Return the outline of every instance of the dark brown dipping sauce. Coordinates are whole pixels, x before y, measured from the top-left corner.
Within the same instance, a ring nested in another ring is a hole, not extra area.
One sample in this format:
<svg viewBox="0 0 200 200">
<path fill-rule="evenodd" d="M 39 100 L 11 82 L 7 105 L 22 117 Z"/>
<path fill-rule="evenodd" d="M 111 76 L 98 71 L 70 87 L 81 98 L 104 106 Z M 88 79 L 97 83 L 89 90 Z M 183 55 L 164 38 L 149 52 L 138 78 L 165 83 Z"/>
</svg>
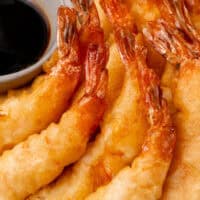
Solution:
<svg viewBox="0 0 200 200">
<path fill-rule="evenodd" d="M 38 61 L 43 54 L 46 49 L 48 45 L 49 39 L 49 27 L 47 22 L 37 9 L 26 3 L 26 1 L 16 0 L 0 0 L 0 75 L 4 75 L 16 72 L 22 69 L 24 69 L 28 66 Z"/>
</svg>

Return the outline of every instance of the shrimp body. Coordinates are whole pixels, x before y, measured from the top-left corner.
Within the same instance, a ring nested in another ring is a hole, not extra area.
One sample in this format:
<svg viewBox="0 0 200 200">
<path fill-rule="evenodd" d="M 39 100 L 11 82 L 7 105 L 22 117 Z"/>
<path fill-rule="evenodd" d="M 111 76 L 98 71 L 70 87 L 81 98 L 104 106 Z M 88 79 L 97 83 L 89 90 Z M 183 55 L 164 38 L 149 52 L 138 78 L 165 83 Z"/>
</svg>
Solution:
<svg viewBox="0 0 200 200">
<path fill-rule="evenodd" d="M 145 57 L 145 49 L 143 46 L 141 35 L 133 36 L 134 32 L 131 31 L 132 27 L 131 23 L 126 23 L 126 26 L 120 26 L 122 19 L 119 16 L 119 10 L 123 8 L 125 14 L 129 11 L 122 4 L 120 8 L 120 3 L 114 0 L 107 1 L 102 1 L 103 7 L 114 27 L 117 40 L 121 54 L 125 64 L 130 67 L 134 67 L 135 66 L 138 71 L 137 77 L 140 84 L 140 89 L 145 110 L 150 126 L 143 146 L 142 151 L 134 161 L 131 167 L 127 167 L 120 171 L 108 185 L 100 188 L 94 193 L 89 196 L 86 200 L 101 200 L 99 199 L 109 200 L 113 199 L 120 200 L 157 199 L 161 197 L 163 184 L 172 158 L 172 154 L 175 140 L 175 137 L 167 105 L 163 99 L 161 94 L 159 94 L 159 82 L 155 73 L 151 70 L 147 68 Z M 115 22 L 113 15 L 112 8 L 117 6 L 118 13 L 117 17 L 119 17 Z M 126 14 L 123 20 L 128 19 L 130 17 Z M 133 66 L 134 60 L 135 59 L 137 64 Z"/>
<path fill-rule="evenodd" d="M 68 101 L 73 94 L 78 83 L 81 71 L 80 61 L 79 42 L 77 37 L 71 33 L 72 40 L 68 41 L 65 41 L 65 32 L 70 32 L 65 25 L 69 22 L 59 20 L 58 37 L 58 45 L 59 59 L 57 65 L 51 69 L 49 73 L 36 79 L 31 88 L 27 88 L 16 92 L 10 92 L 7 97 L 1 102 L 0 107 L 0 155 L 5 150 L 11 148 L 18 143 L 24 140 L 31 135 L 39 132 L 47 127 L 52 122 L 58 121 L 64 111 L 67 109 Z"/>
<path fill-rule="evenodd" d="M 107 55 L 102 35 L 97 36 L 96 40 L 88 45 L 86 64 L 86 83 L 84 96 L 65 113 L 63 115 L 58 124 L 52 124 L 45 130 L 38 134 L 31 136 L 25 141 L 19 144 L 9 151 L 6 151 L 0 158 L 0 199 L 8 199 L 10 200 L 23 199 L 32 194 L 42 187 L 46 185 L 56 178 L 62 171 L 64 167 L 79 159 L 86 149 L 86 145 L 91 135 L 98 125 L 104 112 L 105 106 L 105 100 L 104 102 L 107 84 L 107 74 L 105 68 L 104 69 L 107 59 Z M 70 30 L 76 34 L 76 27 L 74 21 L 76 18 L 74 12 L 67 8 L 61 7 L 59 10 L 61 20 L 66 19 L 72 26 Z M 71 36 L 67 33 L 67 37 Z"/>
<path fill-rule="evenodd" d="M 200 129 L 199 116 L 199 111 L 200 107 L 199 100 L 200 97 L 197 91 L 200 83 L 200 62 L 199 58 L 200 50 L 199 35 L 192 24 L 186 7 L 183 1 L 171 1 L 173 2 L 164 1 L 164 7 L 159 9 L 164 9 L 165 15 L 157 21 L 151 22 L 146 30 L 144 31 L 147 39 L 153 44 L 157 51 L 164 55 L 172 64 L 178 66 L 179 70 L 178 74 L 175 78 L 175 83 L 172 87 L 173 95 L 173 99 L 175 106 L 178 111 L 174 116 L 174 120 L 177 131 L 177 141 L 174 158 L 165 184 L 162 199 L 178 199 L 200 199 L 200 190 L 199 186 L 200 178 L 200 159 L 198 155 L 200 143 L 199 140 Z M 161 30 L 163 34 L 159 36 Z"/>
</svg>

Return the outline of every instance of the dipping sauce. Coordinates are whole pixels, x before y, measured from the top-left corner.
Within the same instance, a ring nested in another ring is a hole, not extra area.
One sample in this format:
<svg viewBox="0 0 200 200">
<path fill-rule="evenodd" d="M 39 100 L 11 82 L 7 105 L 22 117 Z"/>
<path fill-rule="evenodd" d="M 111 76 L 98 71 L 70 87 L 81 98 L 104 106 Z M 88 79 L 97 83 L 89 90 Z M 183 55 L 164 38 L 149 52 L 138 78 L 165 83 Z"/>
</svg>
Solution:
<svg viewBox="0 0 200 200">
<path fill-rule="evenodd" d="M 0 0 L 0 75 L 4 75 L 16 72 L 22 70 L 38 61 L 41 57 L 45 51 L 48 45 L 49 39 L 49 25 L 45 19 L 38 10 L 26 1 L 18 0 Z"/>
</svg>

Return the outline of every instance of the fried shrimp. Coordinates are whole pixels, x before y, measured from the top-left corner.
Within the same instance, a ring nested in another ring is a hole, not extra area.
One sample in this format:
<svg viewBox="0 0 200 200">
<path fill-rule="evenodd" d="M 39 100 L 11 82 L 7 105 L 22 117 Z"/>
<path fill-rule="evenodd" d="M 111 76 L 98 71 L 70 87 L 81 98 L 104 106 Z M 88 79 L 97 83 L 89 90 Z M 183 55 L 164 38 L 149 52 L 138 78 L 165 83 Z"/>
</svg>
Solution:
<svg viewBox="0 0 200 200">
<path fill-rule="evenodd" d="M 98 32 L 88 45 L 86 57 L 85 71 L 86 80 L 85 93 L 83 97 L 67 111 L 63 115 L 58 124 L 52 124 L 45 130 L 38 134 L 32 135 L 25 141 L 17 145 L 11 150 L 5 152 L 0 158 L 0 199 L 7 199 L 12 200 L 23 199 L 42 187 L 48 184 L 58 176 L 62 172 L 63 168 L 79 159 L 86 149 L 86 145 L 91 135 L 99 124 L 105 109 L 105 99 L 104 101 L 107 85 L 107 73 L 105 67 L 107 59 L 107 50 L 104 44 L 103 32 Z M 74 11 L 64 7 L 60 7 L 59 10 L 59 19 L 62 23 L 67 21 L 68 30 L 65 34 L 66 40 L 70 41 L 77 38 L 76 25 L 76 16 Z"/>
<path fill-rule="evenodd" d="M 47 74 L 36 79 L 31 88 L 27 88 L 16 92 L 10 92 L 7 98 L 0 102 L 0 155 L 5 150 L 11 148 L 18 143 L 24 140 L 29 136 L 38 132 L 44 129 L 52 122 L 57 122 L 68 106 L 68 101 L 73 94 L 79 80 L 81 69 L 80 63 L 79 42 L 77 36 L 73 34 L 71 28 L 67 24 L 68 23 L 62 16 L 58 16 L 58 49 L 59 57 L 57 65 L 50 70 Z M 66 38 L 66 33 L 71 34 L 70 38 Z"/>
<path fill-rule="evenodd" d="M 160 9 L 164 15 L 158 20 L 150 23 L 144 31 L 146 37 L 153 46 L 163 55 L 168 59 L 168 61 L 176 65 L 179 69 L 175 84 L 173 87 L 173 95 L 174 103 L 178 111 L 175 115 L 174 119 L 177 130 L 177 143 L 174 158 L 166 182 L 162 199 L 177 200 L 181 199 L 183 200 L 190 199 L 195 200 L 200 199 L 200 190 L 199 186 L 200 178 L 200 158 L 199 154 L 200 146 L 200 117 L 199 112 L 200 108 L 198 88 L 200 84 L 200 62 L 199 58 L 200 52 L 199 34 L 192 25 L 187 9 L 183 1 L 175 1 L 170 2 L 163 0 L 162 7 L 160 4 Z"/>
<path fill-rule="evenodd" d="M 122 168 L 131 163 L 133 159 L 140 151 L 147 127 L 146 128 L 147 123 L 143 115 L 141 110 L 139 86 L 136 76 L 135 68 L 127 67 L 125 73 L 125 78 L 121 93 L 112 106 L 107 112 L 101 125 L 101 131 L 95 140 L 88 149 L 85 155 L 70 169 L 66 169 L 61 177 L 53 183 L 42 189 L 34 195 L 30 197 L 31 200 L 36 199 L 44 199 L 53 200 L 57 199 L 62 200 L 66 199 L 81 200 L 94 191 L 100 186 L 107 184 Z M 111 88 L 113 88 L 112 81 L 109 83 Z M 120 76 L 119 72 L 117 76 Z"/>
<path fill-rule="evenodd" d="M 132 30 L 132 26 L 130 22 L 130 17 L 126 8 L 121 4 L 120 6 L 120 1 L 112 0 L 103 0 L 102 4 L 109 18 L 113 25 L 117 42 L 119 46 L 119 51 L 121 52 L 122 58 L 127 67 L 132 67 L 137 69 L 137 75 L 140 87 L 145 112 L 150 125 L 142 150 L 138 157 L 134 160 L 132 166 L 124 168 L 109 184 L 98 189 L 97 192 L 90 195 L 86 200 L 122 200 L 127 199 L 125 200 L 160 199 L 162 192 L 162 188 L 170 163 L 175 142 L 175 136 L 166 101 L 162 97 L 159 87 L 159 80 L 155 73 L 146 66 L 146 50 L 143 45 L 142 38 L 140 35 L 135 36 Z M 119 9 L 124 13 L 123 20 L 119 14 Z M 117 6 L 117 13 L 112 9 Z"/>
</svg>

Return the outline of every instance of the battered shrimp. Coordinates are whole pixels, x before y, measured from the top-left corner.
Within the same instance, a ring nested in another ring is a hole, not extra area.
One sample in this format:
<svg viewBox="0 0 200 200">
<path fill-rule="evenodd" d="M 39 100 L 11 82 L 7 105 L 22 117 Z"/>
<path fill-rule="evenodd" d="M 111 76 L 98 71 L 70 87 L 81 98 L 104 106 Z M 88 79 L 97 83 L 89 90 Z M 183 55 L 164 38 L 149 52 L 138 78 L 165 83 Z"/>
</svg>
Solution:
<svg viewBox="0 0 200 200">
<path fill-rule="evenodd" d="M 147 123 L 141 109 L 141 98 L 139 90 L 139 86 L 136 74 L 136 71 L 134 67 L 127 67 L 125 73 L 125 78 L 120 95 L 111 107 L 107 112 L 101 125 L 101 132 L 88 149 L 85 155 L 70 169 L 66 169 L 61 177 L 55 182 L 41 190 L 31 197 L 29 199 L 40 199 L 53 200 L 57 199 L 62 200 L 70 199 L 77 200 L 81 200 L 94 191 L 100 186 L 107 184 L 122 168 L 131 163 L 133 159 L 139 152 L 141 148 L 147 127 Z M 120 12 L 119 14 L 123 16 L 125 14 Z M 109 85 L 114 82 L 109 81 Z M 108 87 L 113 88 L 113 84 Z M 117 75 L 120 76 L 119 72 Z"/>
<path fill-rule="evenodd" d="M 105 65 L 107 60 L 107 53 L 102 32 L 98 32 L 95 37 L 91 38 L 91 42 L 88 46 L 87 50 L 86 71 L 86 79 L 85 92 L 84 96 L 65 113 L 63 115 L 58 124 L 52 124 L 40 134 L 31 135 L 26 141 L 19 144 L 9 151 L 6 151 L 0 158 L 0 199 L 9 200 L 20 200 L 25 198 L 40 188 L 48 184 L 58 176 L 62 171 L 64 167 L 78 160 L 85 150 L 88 140 L 98 125 L 104 112 L 105 106 L 104 96 L 105 97 L 107 82 L 107 73 L 105 69 Z M 60 23 L 67 22 L 68 30 L 71 30 L 65 33 L 66 39 L 69 43 L 77 39 L 76 24 L 75 20 L 76 16 L 73 11 L 64 7 L 62 7 L 58 10 Z"/>
<path fill-rule="evenodd" d="M 108 16 L 114 27 L 116 37 L 123 60 L 127 67 L 131 67 L 136 68 L 138 72 L 137 75 L 140 86 L 141 93 L 145 111 L 150 125 L 142 150 L 138 157 L 134 160 L 132 166 L 124 168 L 109 184 L 97 190 L 97 192 L 90 195 L 86 200 L 134 200 L 149 200 L 160 199 L 162 192 L 162 188 L 170 163 L 175 142 L 175 136 L 171 120 L 166 102 L 162 97 L 159 87 L 159 81 L 155 73 L 146 66 L 146 50 L 143 45 L 142 38 L 139 34 L 134 38 L 128 13 L 128 11 L 125 7 L 119 6 L 121 1 L 111 0 L 103 0 L 102 4 Z M 119 16 L 120 8 L 126 14 L 122 20 Z M 117 15 L 112 7 L 116 9 L 117 4 Z M 123 22 L 128 22 L 121 24 Z"/>
<path fill-rule="evenodd" d="M 175 115 L 174 119 L 177 130 L 177 143 L 174 157 L 164 189 L 164 193 L 162 199 L 177 200 L 181 199 L 184 200 L 190 199 L 195 200 L 200 199 L 200 158 L 199 154 L 200 148 L 200 117 L 199 113 L 200 107 L 200 96 L 198 90 L 200 83 L 200 62 L 199 58 L 200 52 L 199 34 L 194 28 L 189 17 L 189 15 L 183 1 L 172 1 L 171 3 L 166 0 L 163 0 L 161 8 L 163 14 L 162 18 L 149 24 L 148 28 L 144 30 L 146 37 L 160 53 L 164 55 L 168 60 L 179 68 L 179 73 L 176 78 L 176 83 L 173 87 L 174 103 L 178 111 Z"/>
<path fill-rule="evenodd" d="M 59 20 L 58 33 L 58 47 L 59 59 L 57 65 L 50 70 L 47 74 L 40 77 L 35 80 L 31 88 L 28 88 L 14 92 L 9 92 L 8 96 L 3 99 L 0 103 L 0 155 L 5 150 L 11 148 L 18 143 L 24 140 L 29 136 L 38 132 L 44 129 L 52 122 L 57 122 L 65 110 L 67 109 L 68 101 L 73 94 L 79 80 L 80 74 L 81 73 L 80 60 L 79 45 L 78 38 L 70 38 L 70 40 L 66 40 L 65 33 L 71 31 L 67 21 L 61 21 L 64 20 L 62 17 L 58 16 Z"/>
</svg>

